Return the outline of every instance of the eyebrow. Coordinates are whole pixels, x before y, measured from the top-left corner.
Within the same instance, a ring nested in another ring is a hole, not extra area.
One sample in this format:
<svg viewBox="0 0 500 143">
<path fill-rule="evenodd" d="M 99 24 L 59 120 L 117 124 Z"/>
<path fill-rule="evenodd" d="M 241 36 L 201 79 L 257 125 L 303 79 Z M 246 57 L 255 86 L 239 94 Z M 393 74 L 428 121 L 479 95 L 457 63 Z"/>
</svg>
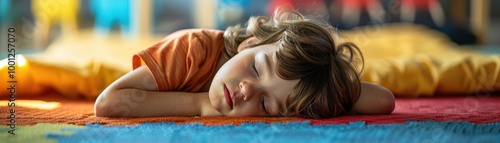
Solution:
<svg viewBox="0 0 500 143">
<path fill-rule="evenodd" d="M 265 54 L 265 58 L 264 58 L 266 65 L 267 69 L 266 67 L 267 70 L 265 71 L 267 71 L 268 75 L 273 75 L 273 69 L 272 71 L 273 67 L 269 59 L 269 55 L 267 54 Z M 276 98 L 274 99 L 276 99 L 275 102 L 278 107 L 278 115 L 282 114 L 280 113 L 283 108 L 283 106 L 280 101 Z M 274 54 L 271 55 L 274 56 Z"/>
</svg>

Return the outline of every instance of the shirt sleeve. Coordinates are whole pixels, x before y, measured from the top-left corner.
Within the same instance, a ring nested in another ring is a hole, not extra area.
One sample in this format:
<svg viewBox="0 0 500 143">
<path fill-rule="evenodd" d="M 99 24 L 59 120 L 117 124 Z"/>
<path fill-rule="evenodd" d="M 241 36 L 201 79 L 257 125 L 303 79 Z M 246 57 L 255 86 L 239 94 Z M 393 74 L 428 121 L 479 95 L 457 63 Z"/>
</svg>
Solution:
<svg viewBox="0 0 500 143">
<path fill-rule="evenodd" d="M 133 69 L 136 69 L 144 64 L 149 68 L 156 82 L 159 91 L 175 91 L 196 92 L 200 90 L 204 84 L 210 81 L 213 77 L 215 75 L 218 61 L 224 48 L 223 35 L 222 31 L 198 29 L 192 29 L 188 30 L 183 30 L 172 33 L 159 42 L 133 56 Z"/>
</svg>

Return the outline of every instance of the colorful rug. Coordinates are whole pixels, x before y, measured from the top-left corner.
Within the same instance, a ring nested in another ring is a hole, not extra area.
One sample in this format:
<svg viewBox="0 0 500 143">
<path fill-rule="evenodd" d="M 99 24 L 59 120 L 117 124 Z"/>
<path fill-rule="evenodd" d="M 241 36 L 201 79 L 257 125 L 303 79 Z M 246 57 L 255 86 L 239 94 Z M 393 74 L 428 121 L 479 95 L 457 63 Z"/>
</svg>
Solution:
<svg viewBox="0 0 500 143">
<path fill-rule="evenodd" d="M 4 117 L 9 117 L 11 107 L 6 106 L 8 101 L 1 99 L 0 104 L 0 113 L 3 118 L 0 122 L 0 137 L 8 142 L 113 142 L 157 141 L 168 142 L 238 142 L 242 141 L 259 142 L 287 142 L 291 141 L 302 142 L 407 142 L 500 142 L 500 100 L 500 96 L 480 95 L 482 96 L 465 96 L 422 98 L 407 99 L 403 98 L 396 99 L 396 108 L 392 115 L 356 116 L 344 116 L 330 119 L 316 120 L 297 118 L 259 118 L 241 117 L 237 118 L 227 117 L 202 117 L 198 118 L 186 117 L 125 118 L 108 118 L 96 117 L 93 113 L 93 101 L 88 101 L 64 99 L 59 96 L 48 96 L 27 100 L 16 100 L 15 115 L 15 136 L 8 133 L 12 128 L 8 125 L 11 120 Z"/>
<path fill-rule="evenodd" d="M 185 123 L 200 122 L 206 125 L 217 125 L 228 124 L 239 125 L 240 123 L 263 122 L 268 123 L 300 121 L 309 121 L 313 124 L 347 124 L 354 121 L 364 121 L 368 124 L 379 124 L 396 123 L 401 124 L 407 121 L 426 121 L 430 119 L 440 122 L 445 121 L 465 121 L 475 123 L 487 123 L 500 122 L 500 96 L 471 96 L 449 97 L 415 98 L 398 98 L 396 101 L 396 107 L 394 111 L 391 115 L 371 115 L 343 116 L 335 118 L 320 120 L 313 120 L 298 118 L 290 118 L 234 117 L 203 117 L 199 118 L 185 117 L 165 117 L 143 118 L 111 118 L 95 117 L 93 109 L 94 101 L 74 100 L 66 99 L 59 96 L 46 96 L 31 100 L 16 100 L 16 125 L 34 125 L 38 123 L 73 124 L 78 125 L 82 125 L 98 123 L 104 125 L 134 125 L 146 122 L 174 122 L 182 124 Z M 10 107 L 6 107 L 8 101 L 0 100 L 0 114 L 4 117 L 8 116 Z M 10 120 L 0 120 L 0 125 L 8 124 Z"/>
<path fill-rule="evenodd" d="M 80 141 L 97 142 L 168 142 L 176 143 L 179 142 L 204 142 L 223 143 L 246 142 L 259 142 L 280 143 L 293 142 L 316 143 L 349 142 L 357 143 L 378 142 L 430 143 L 436 142 L 467 143 L 489 143 L 500 142 L 500 123 L 484 124 L 476 124 L 465 122 L 436 122 L 432 121 L 424 122 L 406 122 L 405 125 L 397 124 L 392 124 L 366 125 L 363 121 L 346 124 L 333 124 L 317 126 L 312 125 L 308 122 L 299 122 L 268 124 L 264 123 L 244 123 L 239 126 L 228 125 L 218 126 L 205 126 L 201 124 L 186 124 L 178 125 L 174 123 L 146 123 L 136 126 L 117 126 L 87 125 L 85 129 L 68 129 L 74 131 L 73 135 L 57 133 L 50 133 L 46 137 L 50 139 L 54 139 L 62 143 L 72 143 Z"/>
</svg>

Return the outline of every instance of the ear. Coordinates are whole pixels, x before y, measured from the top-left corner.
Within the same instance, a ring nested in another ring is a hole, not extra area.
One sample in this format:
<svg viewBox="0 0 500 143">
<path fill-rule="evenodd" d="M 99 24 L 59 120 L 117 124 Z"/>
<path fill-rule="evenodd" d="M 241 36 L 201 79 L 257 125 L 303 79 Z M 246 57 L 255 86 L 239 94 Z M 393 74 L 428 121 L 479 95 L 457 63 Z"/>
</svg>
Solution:
<svg viewBox="0 0 500 143">
<path fill-rule="evenodd" d="M 251 38 L 248 38 L 241 43 L 238 47 L 237 52 L 238 50 L 238 53 L 242 51 L 243 50 L 250 48 L 252 48 L 248 46 L 256 43 L 260 41 L 258 38 L 254 37 L 249 37 Z"/>
</svg>

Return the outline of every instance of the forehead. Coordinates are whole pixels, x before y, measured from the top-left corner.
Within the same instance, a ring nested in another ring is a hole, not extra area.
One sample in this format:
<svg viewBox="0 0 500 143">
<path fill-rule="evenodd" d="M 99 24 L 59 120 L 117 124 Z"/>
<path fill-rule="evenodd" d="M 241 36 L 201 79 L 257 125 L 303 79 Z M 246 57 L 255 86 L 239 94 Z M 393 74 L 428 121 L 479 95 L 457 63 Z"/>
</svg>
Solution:
<svg viewBox="0 0 500 143">
<path fill-rule="evenodd" d="M 265 53 L 270 55 L 275 52 L 276 52 L 277 48 L 278 50 L 278 45 L 273 43 L 269 44 L 265 44 L 261 45 L 251 48 L 252 49 L 258 52 L 265 52 Z"/>
</svg>

